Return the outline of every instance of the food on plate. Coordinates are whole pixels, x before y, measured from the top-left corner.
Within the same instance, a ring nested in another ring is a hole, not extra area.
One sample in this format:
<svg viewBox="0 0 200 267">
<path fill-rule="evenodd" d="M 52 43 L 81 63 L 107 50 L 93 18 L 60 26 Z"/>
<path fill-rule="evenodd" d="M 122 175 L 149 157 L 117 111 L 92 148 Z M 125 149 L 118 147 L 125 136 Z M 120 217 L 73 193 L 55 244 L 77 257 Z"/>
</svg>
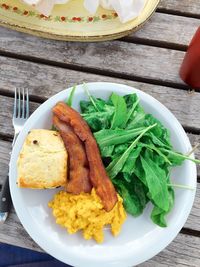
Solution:
<svg viewBox="0 0 200 267">
<path fill-rule="evenodd" d="M 123 202 L 122 198 L 118 195 L 117 197 L 118 199 L 116 204 L 112 210 L 108 212 L 106 212 L 99 196 L 96 193 L 94 188 L 90 194 L 86 193 L 82 193 L 78 195 L 74 195 L 63 191 L 58 192 L 54 197 L 54 199 L 49 203 L 49 207 L 53 209 L 53 214 L 56 219 L 56 223 L 66 228 L 70 234 L 76 233 L 77 231 L 82 230 L 83 232 L 83 237 L 88 240 L 94 238 L 98 243 L 102 243 L 104 239 L 104 234 L 103 230 L 104 226 L 110 225 L 112 234 L 116 236 L 120 233 L 121 227 L 124 222 L 126 218 L 126 213 L 123 207 Z"/>
<path fill-rule="evenodd" d="M 26 138 L 21 151 L 19 155 L 17 164 L 18 170 L 18 178 L 17 183 L 19 187 L 27 188 L 38 189 L 54 188 L 60 186 L 65 186 L 67 181 L 67 164 L 66 164 L 68 155 L 61 137 L 59 133 L 54 131 L 41 129 L 36 129 L 30 131 Z M 55 164 L 56 161 L 59 164 Z"/>
<path fill-rule="evenodd" d="M 147 1 L 148 0 L 95 0 L 84 0 L 83 4 L 85 8 L 89 13 L 94 15 L 97 11 L 97 10 L 100 6 L 106 9 L 113 10 L 118 14 L 120 21 L 124 23 L 134 19 L 139 16 L 143 9 Z M 47 16 L 51 14 L 54 5 L 59 4 L 65 4 L 69 2 L 71 0 L 22 0 L 26 3 L 35 7 L 38 11 Z"/>
<path fill-rule="evenodd" d="M 70 125 L 73 129 L 82 142 L 84 142 L 87 157 L 89 164 L 89 173 L 91 182 L 96 191 L 97 195 L 101 198 L 103 204 L 106 211 L 111 211 L 117 201 L 117 195 L 114 187 L 110 179 L 107 174 L 100 155 L 98 146 L 90 129 L 86 122 L 77 111 L 73 109 L 68 105 L 63 102 L 59 102 L 54 106 L 53 110 L 53 114 L 57 116 L 60 120 Z"/>
<path fill-rule="evenodd" d="M 105 225 L 111 225 L 111 230 L 114 236 L 120 232 L 121 226 L 126 218 L 126 212 L 136 217 L 142 214 L 148 203 L 152 204 L 151 216 L 152 221 L 161 227 L 167 227 L 166 217 L 173 208 L 175 199 L 174 187 L 184 188 L 188 186 L 172 183 L 171 172 L 172 168 L 180 165 L 186 160 L 190 160 L 196 163 L 200 163 L 200 161 L 175 151 L 171 143 L 169 132 L 160 121 L 152 115 L 145 112 L 140 103 L 138 96 L 134 93 L 122 96 L 113 92 L 107 100 L 96 98 L 90 95 L 85 85 L 85 90 L 88 97 L 88 101 L 80 101 L 81 114 L 72 108 L 75 86 L 72 90 L 67 102 L 58 102 L 52 109 L 53 117 L 52 121 L 54 130 L 32 130 L 26 138 L 18 159 L 18 186 L 30 188 L 53 188 L 59 186 L 65 186 L 65 191 L 59 191 L 49 203 L 57 223 L 66 228 L 70 234 L 82 230 L 85 239 L 93 238 L 100 244 L 104 239 L 103 229 Z"/>
<path fill-rule="evenodd" d="M 69 168 L 68 166 L 69 173 L 69 177 L 68 182 L 66 186 L 66 191 L 70 193 L 77 194 L 84 193 L 90 193 L 92 188 L 91 182 L 89 176 L 89 167 L 87 158 L 85 148 L 83 143 L 74 132 L 71 126 L 66 124 L 66 123 L 61 121 L 58 117 L 54 115 L 53 118 L 53 124 L 59 132 L 62 138 L 68 152 L 69 160 Z"/>
</svg>

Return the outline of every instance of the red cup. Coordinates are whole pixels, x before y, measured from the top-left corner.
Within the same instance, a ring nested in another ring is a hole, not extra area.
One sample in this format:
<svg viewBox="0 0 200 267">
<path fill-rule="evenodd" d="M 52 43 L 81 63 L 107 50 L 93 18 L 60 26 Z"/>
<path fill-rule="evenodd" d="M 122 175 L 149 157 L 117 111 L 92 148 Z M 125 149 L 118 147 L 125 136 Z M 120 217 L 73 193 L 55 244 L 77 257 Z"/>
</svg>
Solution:
<svg viewBox="0 0 200 267">
<path fill-rule="evenodd" d="M 180 76 L 184 82 L 190 86 L 192 88 L 196 89 L 200 89 L 200 27 L 199 27 L 192 40 L 189 46 L 187 51 L 180 69 Z"/>
</svg>

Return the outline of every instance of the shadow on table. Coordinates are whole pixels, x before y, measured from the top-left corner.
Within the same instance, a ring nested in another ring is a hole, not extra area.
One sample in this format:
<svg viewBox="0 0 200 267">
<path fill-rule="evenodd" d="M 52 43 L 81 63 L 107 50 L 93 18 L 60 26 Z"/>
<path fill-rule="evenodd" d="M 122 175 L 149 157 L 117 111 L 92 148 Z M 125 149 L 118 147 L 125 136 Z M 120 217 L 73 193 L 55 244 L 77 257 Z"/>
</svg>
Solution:
<svg viewBox="0 0 200 267">
<path fill-rule="evenodd" d="M 8 245 L 4 244 L 0 244 L 0 267 L 70 267 L 70 266 L 60 262 L 55 259 L 49 255 L 44 253 L 41 253 L 26 249 Z"/>
</svg>

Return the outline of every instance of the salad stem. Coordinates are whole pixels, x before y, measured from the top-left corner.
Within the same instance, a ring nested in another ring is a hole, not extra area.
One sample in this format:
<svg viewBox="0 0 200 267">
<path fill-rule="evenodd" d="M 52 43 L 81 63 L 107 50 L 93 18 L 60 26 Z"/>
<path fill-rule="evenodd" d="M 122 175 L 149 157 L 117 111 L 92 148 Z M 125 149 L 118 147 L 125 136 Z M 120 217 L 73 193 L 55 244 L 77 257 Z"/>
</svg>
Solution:
<svg viewBox="0 0 200 267">
<path fill-rule="evenodd" d="M 84 82 L 83 85 L 85 92 L 93 105 L 98 112 L 99 110 L 97 106 L 89 92 L 86 84 Z"/>
<path fill-rule="evenodd" d="M 193 148 L 187 155 L 188 156 L 189 156 L 194 153 L 197 148 L 199 147 L 200 143 L 197 143 Z"/>
<path fill-rule="evenodd" d="M 161 148 L 159 149 L 165 152 L 173 155 L 178 156 L 184 159 L 189 160 L 195 163 L 200 164 L 200 160 L 194 159 L 186 155 L 185 155 L 175 152 L 174 151 L 163 148 Z"/>
<path fill-rule="evenodd" d="M 195 188 L 190 186 L 178 184 L 167 184 L 168 187 L 172 187 L 182 189 L 186 189 L 194 191 L 195 189 Z"/>
</svg>

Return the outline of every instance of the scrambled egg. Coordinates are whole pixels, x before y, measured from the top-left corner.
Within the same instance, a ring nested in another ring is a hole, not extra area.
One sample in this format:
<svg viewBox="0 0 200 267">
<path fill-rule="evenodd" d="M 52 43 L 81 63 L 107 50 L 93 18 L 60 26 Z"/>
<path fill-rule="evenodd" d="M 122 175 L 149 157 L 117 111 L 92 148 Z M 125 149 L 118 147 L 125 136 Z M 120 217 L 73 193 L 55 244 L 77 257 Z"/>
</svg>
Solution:
<svg viewBox="0 0 200 267">
<path fill-rule="evenodd" d="M 111 226 L 111 231 L 114 236 L 118 235 L 121 229 L 121 226 L 124 222 L 126 218 L 126 213 L 123 206 L 123 202 L 122 198 L 118 194 L 118 201 L 114 207 L 110 212 L 106 212 L 103 207 L 102 203 L 100 199 L 97 195 L 94 188 L 90 194 L 86 193 L 82 193 L 79 195 L 75 195 L 62 191 L 59 192 L 55 195 L 53 200 L 49 203 L 49 207 L 53 208 L 53 214 L 56 219 L 56 223 L 66 228 L 70 234 L 75 233 L 80 230 L 83 230 L 83 237 L 87 240 L 94 238 L 98 243 L 102 243 L 104 240 L 103 226 L 110 224 Z"/>
</svg>

